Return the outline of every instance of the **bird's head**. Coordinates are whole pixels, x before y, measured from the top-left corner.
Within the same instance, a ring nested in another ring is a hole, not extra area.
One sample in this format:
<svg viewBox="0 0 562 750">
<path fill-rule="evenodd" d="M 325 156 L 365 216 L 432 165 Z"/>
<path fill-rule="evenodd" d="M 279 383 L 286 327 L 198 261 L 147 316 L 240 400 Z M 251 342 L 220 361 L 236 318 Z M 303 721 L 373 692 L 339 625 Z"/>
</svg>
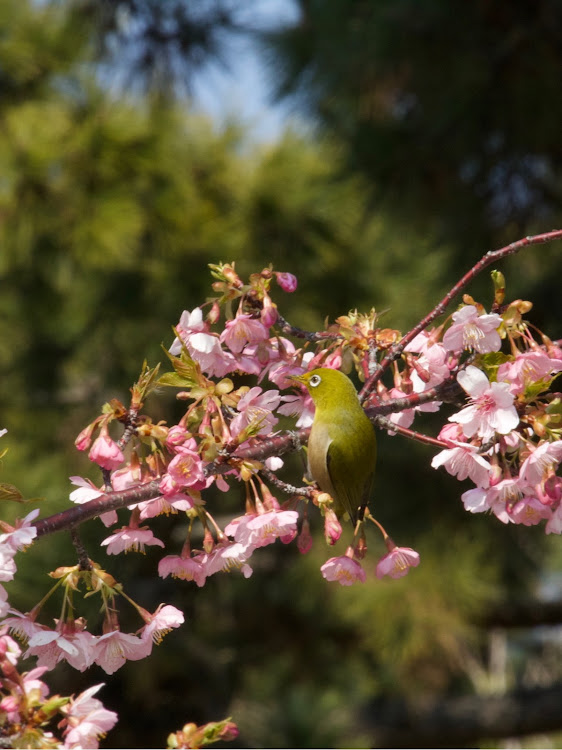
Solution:
<svg viewBox="0 0 562 750">
<path fill-rule="evenodd" d="M 317 407 L 324 409 L 337 409 L 349 405 L 349 399 L 353 399 L 354 404 L 357 400 L 357 393 L 350 379 L 341 371 L 328 368 L 317 368 L 298 376 L 293 375 L 291 379 L 305 386 Z"/>
</svg>

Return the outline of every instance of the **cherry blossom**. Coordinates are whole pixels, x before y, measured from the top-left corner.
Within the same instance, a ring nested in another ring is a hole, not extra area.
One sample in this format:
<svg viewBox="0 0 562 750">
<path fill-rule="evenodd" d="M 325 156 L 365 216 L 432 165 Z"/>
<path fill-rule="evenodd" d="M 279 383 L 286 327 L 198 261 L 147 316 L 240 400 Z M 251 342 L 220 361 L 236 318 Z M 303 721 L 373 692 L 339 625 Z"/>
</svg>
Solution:
<svg viewBox="0 0 562 750">
<path fill-rule="evenodd" d="M 125 633 L 118 630 L 114 630 L 96 638 L 95 640 L 93 662 L 97 664 L 108 674 L 112 674 L 125 664 L 126 660 L 135 661 L 146 657 L 150 654 L 151 648 L 151 644 L 146 642 L 136 635 Z"/>
<path fill-rule="evenodd" d="M 248 549 L 253 549 L 265 546 L 274 542 L 277 538 L 295 534 L 297 530 L 298 513 L 294 511 L 282 511 L 273 510 L 260 514 L 250 514 L 234 519 L 225 528 L 225 533 L 244 545 Z"/>
<path fill-rule="evenodd" d="M 115 469 L 124 462 L 124 457 L 122 451 L 108 433 L 107 426 L 101 428 L 100 434 L 93 443 L 88 455 L 91 461 L 96 463 L 103 468 L 110 470 Z"/>
<path fill-rule="evenodd" d="M 158 572 L 161 577 L 164 578 L 171 574 L 172 577 L 190 581 L 192 580 L 196 582 L 198 586 L 202 587 L 205 582 L 206 574 L 202 562 L 188 556 L 184 557 L 175 555 L 170 555 L 161 559 L 158 566 Z"/>
<path fill-rule="evenodd" d="M 514 398 L 510 391 L 507 383 L 490 382 L 484 372 L 470 364 L 466 369 L 458 373 L 457 379 L 459 383 L 471 398 L 471 403 L 466 407 L 456 414 L 449 417 L 449 421 L 460 423 L 465 436 L 470 438 L 476 434 L 485 441 L 493 437 L 494 433 L 507 434 L 517 427 L 519 423 L 519 417 L 513 403 Z"/>
<path fill-rule="evenodd" d="M 66 727 L 64 733 L 64 747 L 69 749 L 98 748 L 98 739 L 106 734 L 117 722 L 117 714 L 104 708 L 102 702 L 93 697 L 104 684 L 99 684 L 89 688 L 61 709 L 66 716 Z"/>
<path fill-rule="evenodd" d="M 394 546 L 387 554 L 380 559 L 376 567 L 376 576 L 380 579 L 387 575 L 392 578 L 399 578 L 406 575 L 411 567 L 418 567 L 420 560 L 419 553 L 410 548 Z"/>
<path fill-rule="evenodd" d="M 557 441 L 541 443 L 525 460 L 521 466 L 520 473 L 521 478 L 532 486 L 538 484 L 552 474 L 562 459 L 562 440 Z"/>
<path fill-rule="evenodd" d="M 479 315 L 476 307 L 472 305 L 467 305 L 452 314 L 453 324 L 445 333 L 443 337 L 443 346 L 450 351 L 456 352 L 467 349 L 480 353 L 497 352 L 501 347 L 501 339 L 497 330 L 502 322 L 502 317 L 494 313 Z"/>
<path fill-rule="evenodd" d="M 267 328 L 260 321 L 248 314 L 237 314 L 234 319 L 226 322 L 225 328 L 220 336 L 220 341 L 226 344 L 233 353 L 238 354 L 242 352 L 246 344 L 255 344 L 268 339 L 269 335 Z"/>
<path fill-rule="evenodd" d="M 130 550 L 144 552 L 144 545 L 156 545 L 161 547 L 165 546 L 163 542 L 155 537 L 152 531 L 146 527 L 125 527 L 101 542 L 101 546 L 107 546 L 107 554 L 118 554 L 123 551 L 127 552 Z"/>
<path fill-rule="evenodd" d="M 18 519 L 15 524 L 13 530 L 6 533 L 0 534 L 0 546 L 12 549 L 14 553 L 30 545 L 35 537 L 37 532 L 35 527 L 31 523 L 39 514 L 39 509 L 34 509 L 23 519 Z"/>
<path fill-rule="evenodd" d="M 264 392 L 258 385 L 250 389 L 240 400 L 237 407 L 239 414 L 235 416 L 230 425 L 230 429 L 233 436 L 237 436 L 250 425 L 255 428 L 255 434 L 268 434 L 277 423 L 278 419 L 274 416 L 273 412 L 279 405 L 281 401 L 281 396 L 277 390 L 271 390 Z"/>
<path fill-rule="evenodd" d="M 490 482 L 490 476 L 492 468 L 489 462 L 483 456 L 478 453 L 478 447 L 474 445 L 466 443 L 460 443 L 456 441 L 451 441 L 456 447 L 445 449 L 433 457 L 430 465 L 434 468 L 444 466 L 448 473 L 456 477 L 461 481 L 469 477 L 478 487 L 488 487 Z"/>
<path fill-rule="evenodd" d="M 542 351 L 536 351 L 521 352 L 516 355 L 515 360 L 503 363 L 498 367 L 497 376 L 498 382 L 505 381 L 509 384 L 510 391 L 515 395 L 523 393 L 526 387 L 542 380 L 549 380 L 552 374 L 562 370 L 562 360 L 552 358 Z"/>
<path fill-rule="evenodd" d="M 343 556 L 333 557 L 321 566 L 321 572 L 324 578 L 329 581 L 337 581 L 340 585 L 349 586 L 356 582 L 364 583 L 366 579 L 366 574 L 359 562 L 344 554 Z"/>
<path fill-rule="evenodd" d="M 148 616 L 148 622 L 141 631 L 141 639 L 150 644 L 154 643 L 159 644 L 167 633 L 183 624 L 185 620 L 183 613 L 178 609 L 172 605 L 160 604 L 155 612 Z"/>
</svg>

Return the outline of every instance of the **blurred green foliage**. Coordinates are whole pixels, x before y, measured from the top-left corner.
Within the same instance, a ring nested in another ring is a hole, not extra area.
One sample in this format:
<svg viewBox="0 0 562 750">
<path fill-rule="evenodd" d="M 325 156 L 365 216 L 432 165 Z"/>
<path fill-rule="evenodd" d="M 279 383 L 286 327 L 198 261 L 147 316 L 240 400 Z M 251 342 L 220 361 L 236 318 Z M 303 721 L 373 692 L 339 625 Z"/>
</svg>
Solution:
<svg viewBox="0 0 562 750">
<path fill-rule="evenodd" d="M 418 196 L 420 212 L 427 210 L 424 182 L 413 182 L 401 210 L 375 198 L 386 190 L 392 157 L 406 159 L 401 140 L 375 130 L 368 136 L 373 159 L 382 154 L 381 173 L 350 169 L 347 130 L 311 139 L 289 130 L 277 143 L 251 144 L 236 123 L 220 130 L 185 103 L 149 90 L 116 93 L 96 67 L 100 26 L 90 3 L 5 0 L 0 7 L 0 373 L 0 427 L 8 427 L 1 479 L 18 485 L 28 497 L 41 496 L 43 516 L 68 506 L 69 475 L 80 474 L 100 482 L 99 474 L 73 446 L 74 438 L 111 396 L 124 399 L 144 360 L 158 361 L 182 310 L 199 306 L 210 292 L 209 262 L 234 261 L 243 275 L 271 263 L 300 277 L 298 292 L 276 297 L 282 313 L 296 325 L 312 329 L 352 308 L 387 310 L 381 324 L 404 329 L 415 323 L 486 249 L 473 238 L 516 239 L 517 223 L 493 233 L 477 210 L 455 222 L 455 210 L 476 198 L 467 185 L 444 202 L 430 204 L 431 218 L 447 220 L 457 229 L 443 234 L 437 221 L 426 221 L 422 232 L 412 209 Z M 95 667 L 81 675 L 60 664 L 50 683 L 65 694 L 99 681 L 108 683 L 101 697 L 122 719 L 108 740 L 112 746 L 162 746 L 167 733 L 189 721 L 204 722 L 231 714 L 241 727 L 241 746 L 282 747 L 359 747 L 369 743 L 357 719 L 362 705 L 374 696 L 429 693 L 443 695 L 476 689 L 485 667 L 486 636 L 474 624 L 488 603 L 531 591 L 548 549 L 541 530 L 504 527 L 494 519 L 467 516 L 460 504 L 461 485 L 429 467 L 430 449 L 382 434 L 374 510 L 399 544 L 419 548 L 423 564 L 404 581 L 380 582 L 373 577 L 374 560 L 383 553 L 381 540 L 372 536 L 368 584 L 347 590 L 323 581 L 317 568 L 333 551 L 325 548 L 317 519 L 315 548 L 308 558 L 281 544 L 256 552 L 252 579 L 216 575 L 205 587 L 155 578 L 158 553 L 111 559 L 97 546 L 107 533 L 97 520 L 82 532 L 91 556 L 121 578 L 129 594 L 149 610 L 166 600 L 186 611 L 186 626 L 168 635 L 151 660 L 127 664 L 110 679 Z M 536 322 L 556 337 L 561 303 L 557 293 L 560 248 L 541 246 L 505 263 L 509 291 L 538 301 Z M 44 570 L 75 562 L 68 538 L 62 534 L 38 542 L 20 561 L 21 578 L 12 585 L 15 605 L 28 610 L 51 585 Z M 227 517 L 243 508 L 242 490 L 236 485 L 229 494 L 209 496 L 208 505 Z M 163 392 L 145 405 L 152 418 L 172 421 L 179 415 L 171 395 Z M 176 518 L 157 521 L 157 534 L 179 550 L 182 538 Z M 336 107 L 352 121 L 359 111 L 338 89 L 331 89 Z M 457 85 L 469 96 L 475 78 L 448 71 L 447 91 Z M 422 139 L 418 168 L 434 159 L 435 137 Z M 342 62 L 355 38 L 333 23 L 343 45 L 333 63 Z M 469 290 L 487 303 L 493 293 L 490 282 L 482 278 Z M 290 459 L 283 477 L 299 481 L 299 461 Z M 140 624 L 124 606 L 122 625 L 134 630 Z M 403 7 L 392 23 L 412 21 Z M 435 70 L 416 71 L 429 85 Z M 438 197 L 450 190 L 445 171 Z M 427 134 L 422 121 L 410 138 Z M 422 423 L 430 431 L 436 427 L 428 416 Z M 467 253 L 467 220 L 473 244 Z M 368 52 L 358 46 L 358 65 Z M 373 3 L 382 13 L 388 3 Z"/>
</svg>

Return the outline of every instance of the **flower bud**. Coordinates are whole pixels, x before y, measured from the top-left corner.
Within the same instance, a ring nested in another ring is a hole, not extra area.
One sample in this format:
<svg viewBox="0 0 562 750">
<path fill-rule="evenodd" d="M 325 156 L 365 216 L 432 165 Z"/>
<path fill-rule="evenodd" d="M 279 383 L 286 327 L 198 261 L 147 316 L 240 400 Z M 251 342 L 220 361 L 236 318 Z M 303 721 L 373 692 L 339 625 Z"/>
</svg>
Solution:
<svg viewBox="0 0 562 750">
<path fill-rule="evenodd" d="M 293 274 L 286 272 L 275 272 L 275 276 L 278 284 L 284 291 L 290 293 L 294 292 L 297 288 L 297 278 Z"/>
</svg>

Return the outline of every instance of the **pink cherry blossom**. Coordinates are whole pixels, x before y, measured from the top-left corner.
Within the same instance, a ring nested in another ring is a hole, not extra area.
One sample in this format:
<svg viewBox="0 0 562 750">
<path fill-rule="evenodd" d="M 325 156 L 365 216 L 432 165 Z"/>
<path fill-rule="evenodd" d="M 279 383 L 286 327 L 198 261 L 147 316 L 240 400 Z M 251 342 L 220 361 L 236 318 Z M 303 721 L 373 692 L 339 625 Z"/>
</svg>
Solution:
<svg viewBox="0 0 562 750">
<path fill-rule="evenodd" d="M 104 426 L 92 446 L 88 455 L 91 461 L 108 470 L 114 470 L 123 463 L 124 459 L 123 453 L 115 442 L 110 437 L 106 426 Z"/>
<path fill-rule="evenodd" d="M 261 514 L 250 514 L 234 519 L 225 528 L 225 534 L 234 537 L 235 541 L 239 542 L 247 548 L 254 549 L 272 544 L 277 538 L 297 534 L 298 511 L 282 511 L 272 510 Z"/>
<path fill-rule="evenodd" d="M 478 454 L 478 447 L 467 443 L 459 443 L 455 441 L 451 441 L 457 446 L 442 451 L 434 456 L 431 462 L 433 468 L 444 466 L 447 472 L 456 477 L 461 481 L 469 477 L 478 487 L 488 487 L 490 482 L 491 469 L 491 465 L 483 456 Z"/>
<path fill-rule="evenodd" d="M 296 277 L 292 273 L 284 272 L 274 272 L 277 282 L 282 289 L 286 292 L 290 293 L 294 292 L 297 288 L 298 283 Z"/>
<path fill-rule="evenodd" d="M 527 386 L 542 380 L 549 380 L 552 374 L 562 370 L 562 360 L 549 357 L 546 353 L 537 350 L 518 353 L 514 361 L 502 363 L 498 368 L 497 377 L 498 382 L 504 381 L 508 382 L 511 393 L 515 395 L 522 393 Z"/>
<path fill-rule="evenodd" d="M 12 549 L 14 553 L 30 545 L 35 537 L 37 532 L 36 528 L 32 525 L 32 521 L 39 515 L 39 509 L 34 509 L 23 519 L 19 519 L 16 521 L 12 531 L 6 533 L 0 534 L 0 545 Z"/>
<path fill-rule="evenodd" d="M 67 717 L 64 733 L 64 748 L 73 749 L 99 748 L 99 738 L 105 736 L 110 729 L 117 723 L 117 713 L 105 709 L 101 701 L 92 697 L 104 684 L 100 684 L 90 688 L 82 693 L 61 709 Z"/>
<path fill-rule="evenodd" d="M 0 583 L 0 618 L 4 617 L 8 614 L 9 610 L 9 603 L 7 598 L 8 596 L 7 592 L 4 587 Z"/>
<path fill-rule="evenodd" d="M 514 398 L 510 391 L 507 383 L 490 383 L 485 373 L 470 364 L 466 369 L 458 373 L 457 378 L 458 382 L 471 398 L 471 403 L 458 413 L 449 417 L 449 421 L 460 423 L 464 433 L 469 438 L 476 434 L 485 441 L 493 437 L 494 433 L 507 434 L 517 427 L 519 423 L 519 418 L 513 403 Z"/>
<path fill-rule="evenodd" d="M 337 581 L 340 585 L 349 586 L 356 582 L 364 583 L 366 579 L 366 574 L 359 562 L 347 556 L 343 556 L 333 557 L 323 564 L 320 569 L 324 578 L 329 581 Z"/>
<path fill-rule="evenodd" d="M 472 305 L 466 305 L 452 315 L 453 323 L 443 336 L 443 346 L 450 351 L 457 352 L 467 349 L 480 353 L 497 352 L 501 347 L 501 339 L 497 330 L 502 322 L 502 317 L 494 313 L 479 315 L 476 307 Z"/>
<path fill-rule="evenodd" d="M 208 326 L 203 320 L 203 313 L 201 308 L 197 307 L 191 313 L 186 310 L 183 311 L 176 329 L 178 335 L 169 349 L 170 353 L 177 356 L 181 353 L 182 347 L 182 342 L 186 343 L 191 335 L 201 332 L 208 332 Z"/>
<path fill-rule="evenodd" d="M 137 506 L 140 511 L 140 519 L 142 520 L 158 516 L 163 514 L 167 515 L 176 513 L 179 511 L 187 511 L 194 507 L 193 499 L 183 493 L 175 493 L 177 494 L 166 496 L 162 496 L 146 501 L 141 502 Z"/>
<path fill-rule="evenodd" d="M 43 629 L 32 636 L 29 640 L 27 650 L 23 657 L 37 656 L 37 665 L 41 667 L 45 666 L 51 671 L 59 661 L 65 660 L 76 669 L 83 671 L 93 664 L 95 637 L 86 631 L 66 632 L 60 632 L 56 630 Z M 67 630 L 63 626 L 63 631 Z"/>
<path fill-rule="evenodd" d="M 0 549 L 0 582 L 7 582 L 13 580 L 17 569 L 14 559 L 13 559 L 15 552 L 12 548 L 7 545 L 3 545 Z"/>
<path fill-rule="evenodd" d="M 146 527 L 138 527 L 123 527 L 117 532 L 101 542 L 101 546 L 107 546 L 107 554 L 118 554 L 123 551 L 127 552 L 131 550 L 144 553 L 144 545 L 150 545 L 165 546 L 163 542 L 155 537 L 152 531 Z"/>
<path fill-rule="evenodd" d="M 508 477 L 498 482 L 493 486 L 487 489 L 481 488 L 469 490 L 462 495 L 462 500 L 465 508 L 468 512 L 475 513 L 485 512 L 491 510 L 501 522 L 507 524 L 514 521 L 513 517 L 509 514 L 509 510 L 525 497 L 525 486 L 519 478 L 512 478 Z"/>
<path fill-rule="evenodd" d="M 231 422 L 230 429 L 233 436 L 237 436 L 250 425 L 254 426 L 256 430 L 255 434 L 268 434 L 279 420 L 272 413 L 279 405 L 281 401 L 281 396 L 277 390 L 269 390 L 264 393 L 258 385 L 250 389 L 240 400 L 237 407 L 238 413 Z"/>
<path fill-rule="evenodd" d="M 71 476 L 69 478 L 72 484 L 79 488 L 70 492 L 69 499 L 73 502 L 79 504 L 85 503 L 104 494 L 103 491 L 96 487 L 91 481 L 78 476 Z"/>
<path fill-rule="evenodd" d="M 376 576 L 380 579 L 387 575 L 392 578 L 399 578 L 406 575 L 411 567 L 418 567 L 420 560 L 419 553 L 410 548 L 394 546 L 385 556 L 383 556 L 379 561 L 376 567 Z"/>
<path fill-rule="evenodd" d="M 541 502 L 536 497 L 530 496 L 525 496 L 514 505 L 510 511 L 510 515 L 514 523 L 529 526 L 538 524 L 541 520 L 545 519 L 549 520 L 553 514 L 551 508 Z"/>
<path fill-rule="evenodd" d="M 202 563 L 205 576 L 210 576 L 218 572 L 230 572 L 233 570 L 241 570 L 246 578 L 252 573 L 251 568 L 247 565 L 247 561 L 253 550 L 238 542 L 234 543 L 217 545 L 211 553 L 197 556 L 194 559 Z"/>
<path fill-rule="evenodd" d="M 520 471 L 520 477 L 530 485 L 537 485 L 550 475 L 555 473 L 556 468 L 562 459 L 562 440 L 551 442 L 543 442 L 527 457 L 521 466 Z"/>
<path fill-rule="evenodd" d="M 114 630 L 96 638 L 93 661 L 97 664 L 108 674 L 112 674 L 125 664 L 126 660 L 135 661 L 147 657 L 151 651 L 151 646 L 137 636 L 132 634 L 124 633 L 118 630 Z"/>
<path fill-rule="evenodd" d="M 164 495 L 175 495 L 184 488 L 188 487 L 194 490 L 199 490 L 205 488 L 207 479 L 204 474 L 203 464 L 197 452 L 187 448 L 182 448 L 182 451 L 177 454 L 168 465 L 167 472 L 160 484 L 160 488 Z"/>
<path fill-rule="evenodd" d="M 553 513 L 551 517 L 548 521 L 545 528 L 545 533 L 548 534 L 554 533 L 555 534 L 562 534 L 562 505 L 561 503 Z"/>
<path fill-rule="evenodd" d="M 190 581 L 195 581 L 200 588 L 204 585 L 206 576 L 203 564 L 199 561 L 191 557 L 185 557 L 173 555 L 169 555 L 161 559 L 158 566 L 158 573 L 160 577 L 164 578 L 171 574 L 172 577 Z"/>
<path fill-rule="evenodd" d="M 248 314 L 237 314 L 235 318 L 226 322 L 225 328 L 220 336 L 220 341 L 228 346 L 233 353 L 238 354 L 242 351 L 247 344 L 255 344 L 268 339 L 269 335 L 268 331 L 262 322 Z"/>
<path fill-rule="evenodd" d="M 185 620 L 184 614 L 178 609 L 171 605 L 160 604 L 155 612 L 149 616 L 149 620 L 145 626 L 141 631 L 141 637 L 144 642 L 159 644 L 167 633 L 183 624 Z"/>
</svg>

